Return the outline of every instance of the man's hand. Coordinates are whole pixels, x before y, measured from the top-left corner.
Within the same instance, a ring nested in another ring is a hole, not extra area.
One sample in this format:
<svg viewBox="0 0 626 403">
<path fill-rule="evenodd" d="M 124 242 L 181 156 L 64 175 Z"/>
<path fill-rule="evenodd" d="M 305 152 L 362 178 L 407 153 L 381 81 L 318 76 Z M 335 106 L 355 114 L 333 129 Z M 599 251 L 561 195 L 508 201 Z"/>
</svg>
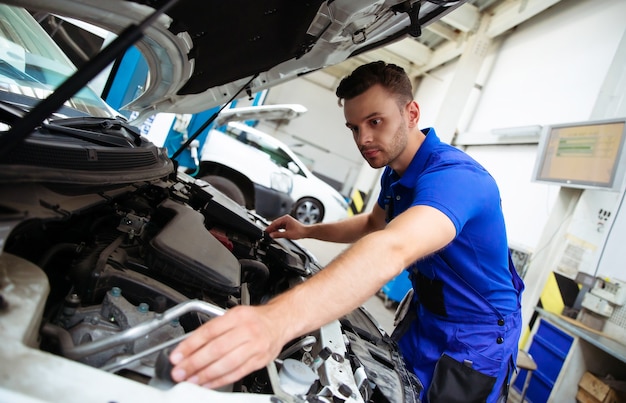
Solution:
<svg viewBox="0 0 626 403">
<path fill-rule="evenodd" d="M 272 238 L 284 238 L 296 240 L 307 237 L 306 231 L 307 227 L 288 214 L 278 218 L 271 222 L 265 230 Z"/>
<path fill-rule="evenodd" d="M 281 339 L 281 332 L 266 313 L 265 307 L 239 306 L 226 312 L 223 316 L 214 318 L 197 329 L 174 349 L 170 355 L 170 360 L 174 367 L 171 373 L 173 379 L 178 382 L 185 381 L 212 388 L 216 388 L 236 382 L 246 375 L 265 366 L 279 354 L 284 343 Z"/>
</svg>

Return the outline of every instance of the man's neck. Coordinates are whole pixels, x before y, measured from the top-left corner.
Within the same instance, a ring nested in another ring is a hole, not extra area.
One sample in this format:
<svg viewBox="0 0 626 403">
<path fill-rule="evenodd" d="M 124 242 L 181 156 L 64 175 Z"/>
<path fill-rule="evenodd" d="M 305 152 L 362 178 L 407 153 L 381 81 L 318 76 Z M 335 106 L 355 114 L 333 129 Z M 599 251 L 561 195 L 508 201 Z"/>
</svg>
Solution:
<svg viewBox="0 0 626 403">
<path fill-rule="evenodd" d="M 426 136 L 418 129 L 416 128 L 410 132 L 409 132 L 406 146 L 402 153 L 396 158 L 390 166 L 399 176 L 402 176 L 407 169 L 419 149 L 424 141 Z"/>
</svg>

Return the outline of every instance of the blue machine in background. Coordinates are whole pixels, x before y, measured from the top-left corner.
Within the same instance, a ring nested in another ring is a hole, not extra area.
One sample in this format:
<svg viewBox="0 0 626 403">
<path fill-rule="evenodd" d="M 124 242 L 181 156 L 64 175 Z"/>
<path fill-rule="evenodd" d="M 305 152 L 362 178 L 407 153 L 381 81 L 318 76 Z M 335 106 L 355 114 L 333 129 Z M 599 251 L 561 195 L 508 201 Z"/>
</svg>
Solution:
<svg viewBox="0 0 626 403">
<path fill-rule="evenodd" d="M 220 107 L 215 107 L 208 110 L 192 115 L 185 132 L 176 131 L 176 122 L 173 123 L 166 138 L 164 145 L 167 149 L 170 156 L 186 141 L 188 137 L 192 135 L 203 126 L 206 121 L 215 113 L 219 111 Z M 186 149 L 178 155 L 176 159 L 181 166 L 191 169 L 198 169 L 199 167 L 195 160 L 198 156 L 193 157 L 191 149 Z M 214 127 L 214 123 L 210 123 L 196 139 L 197 152 L 201 151 L 209 132 Z M 194 172 L 191 176 L 195 176 Z"/>
<path fill-rule="evenodd" d="M 146 61 L 139 50 L 135 47 L 131 47 L 120 60 L 115 63 L 109 80 L 107 86 L 104 91 L 103 97 L 108 104 L 127 118 L 131 118 L 131 112 L 122 110 L 121 108 L 137 97 L 143 90 L 148 72 L 148 66 Z"/>
<path fill-rule="evenodd" d="M 403 270 L 400 274 L 395 277 L 383 286 L 382 291 L 385 297 L 385 306 L 391 306 L 393 302 L 399 303 L 412 286 L 409 276 L 408 270 Z M 392 301 L 390 304 L 388 300 Z"/>
</svg>

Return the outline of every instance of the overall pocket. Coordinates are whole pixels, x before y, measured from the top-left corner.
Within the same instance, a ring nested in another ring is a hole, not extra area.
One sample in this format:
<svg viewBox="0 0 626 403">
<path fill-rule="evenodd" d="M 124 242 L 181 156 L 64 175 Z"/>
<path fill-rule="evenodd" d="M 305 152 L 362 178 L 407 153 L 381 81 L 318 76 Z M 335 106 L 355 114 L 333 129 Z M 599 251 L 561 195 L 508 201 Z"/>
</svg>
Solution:
<svg viewBox="0 0 626 403">
<path fill-rule="evenodd" d="M 461 363 L 444 353 L 438 361 L 436 365 L 432 381 L 427 394 L 429 403 L 440 403 L 438 402 L 453 403 L 457 402 L 461 403 L 485 402 L 492 390 L 496 381 L 496 377 L 491 377 L 471 368 L 470 364 Z"/>
</svg>

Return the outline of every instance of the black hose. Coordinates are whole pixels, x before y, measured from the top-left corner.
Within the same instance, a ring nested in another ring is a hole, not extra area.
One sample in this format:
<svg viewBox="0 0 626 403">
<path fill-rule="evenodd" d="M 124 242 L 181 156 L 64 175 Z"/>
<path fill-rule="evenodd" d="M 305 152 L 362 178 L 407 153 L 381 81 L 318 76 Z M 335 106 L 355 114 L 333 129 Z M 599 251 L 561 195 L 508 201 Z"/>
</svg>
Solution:
<svg viewBox="0 0 626 403">
<path fill-rule="evenodd" d="M 258 298 L 264 289 L 269 279 L 270 272 L 268 268 L 264 263 L 257 260 L 249 259 L 240 259 L 239 262 L 241 266 L 242 282 L 250 284 L 249 290 L 251 295 L 256 302 Z"/>
</svg>

